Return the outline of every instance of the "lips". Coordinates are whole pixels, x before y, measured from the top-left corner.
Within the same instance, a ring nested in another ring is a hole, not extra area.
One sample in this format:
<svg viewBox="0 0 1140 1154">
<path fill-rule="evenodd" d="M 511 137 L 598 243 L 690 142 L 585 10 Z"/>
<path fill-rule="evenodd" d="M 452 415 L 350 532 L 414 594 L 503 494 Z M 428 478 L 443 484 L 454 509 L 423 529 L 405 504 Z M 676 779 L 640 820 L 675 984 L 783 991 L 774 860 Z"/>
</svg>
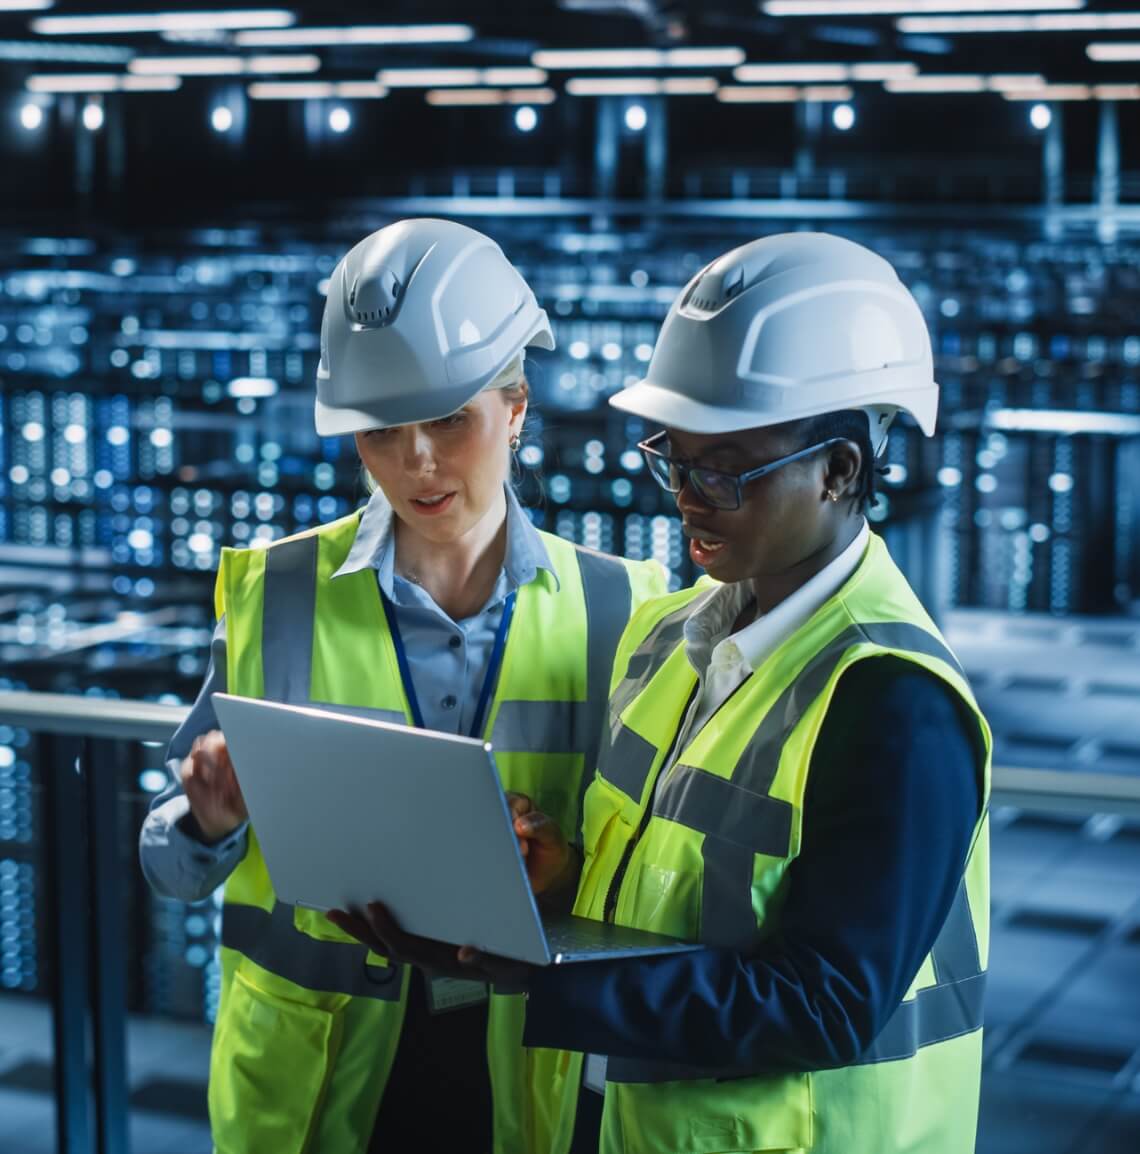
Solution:
<svg viewBox="0 0 1140 1154">
<path fill-rule="evenodd" d="M 707 568 L 716 561 L 727 546 L 727 542 L 715 534 L 698 525 L 688 524 L 683 524 L 683 531 L 690 539 L 690 545 L 689 550 L 692 561 L 701 568 Z"/>
<path fill-rule="evenodd" d="M 439 515 L 448 509 L 453 502 L 455 495 L 454 491 L 424 493 L 410 498 L 410 505 L 418 513 L 425 516 Z"/>
</svg>

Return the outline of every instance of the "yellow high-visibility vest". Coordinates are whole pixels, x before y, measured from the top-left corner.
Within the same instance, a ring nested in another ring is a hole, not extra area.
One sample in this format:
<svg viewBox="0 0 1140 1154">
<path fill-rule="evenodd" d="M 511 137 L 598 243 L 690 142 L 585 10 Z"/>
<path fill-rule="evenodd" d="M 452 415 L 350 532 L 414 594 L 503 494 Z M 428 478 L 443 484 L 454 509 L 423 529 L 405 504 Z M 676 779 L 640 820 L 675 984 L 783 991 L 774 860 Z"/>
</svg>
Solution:
<svg viewBox="0 0 1140 1154">
<path fill-rule="evenodd" d="M 277 902 L 252 828 L 246 855 L 225 884 L 223 912 L 222 985 L 210 1065 L 209 1111 L 217 1154 L 354 1154 L 365 1150 L 397 1047 L 405 1009 L 409 974 L 340 933 L 322 914 Z M 664 591 L 664 573 L 656 563 L 621 561 L 542 534 L 555 574 L 543 569 L 520 589 L 483 735 L 493 743 L 504 788 L 528 794 L 573 839 L 579 827 L 583 768 L 595 763 L 615 647 L 633 608 Z M 227 685 L 231 693 L 297 703 L 312 702 L 371 708 L 381 718 L 408 724 L 411 716 L 373 569 L 334 576 L 353 544 L 361 516 L 356 514 L 259 550 L 224 550 L 217 583 L 216 609 L 226 617 Z M 559 1154 L 555 1133 L 573 1128 L 573 1106 L 581 1059 L 554 1051 L 522 1048 L 522 998 L 491 995 L 487 1052 L 494 1099 L 495 1154 Z"/>
<path fill-rule="evenodd" d="M 684 652 L 683 629 L 701 589 L 684 591 L 643 607 L 632 619 L 619 647 L 611 690 L 609 729 L 585 802 L 583 871 L 575 913 L 722 947 L 744 950 L 779 930 L 788 868 L 800 852 L 805 794 L 814 746 L 840 677 L 853 663 L 889 654 L 916 663 L 947 683 L 975 716 L 984 753 L 983 805 L 954 905 L 902 1002 L 867 1052 L 846 1068 L 772 1076 L 738 1069 L 711 1070 L 616 1058 L 607 1061 L 602 1154 L 692 1154 L 729 1151 L 810 1151 L 814 1154 L 969 1154 L 974 1149 L 982 1051 L 982 1000 L 988 954 L 988 818 L 990 733 L 957 660 L 877 537 L 873 536 L 860 566 L 839 592 L 779 646 L 703 727 L 687 737 L 660 789 L 657 781 L 698 679 Z"/>
</svg>

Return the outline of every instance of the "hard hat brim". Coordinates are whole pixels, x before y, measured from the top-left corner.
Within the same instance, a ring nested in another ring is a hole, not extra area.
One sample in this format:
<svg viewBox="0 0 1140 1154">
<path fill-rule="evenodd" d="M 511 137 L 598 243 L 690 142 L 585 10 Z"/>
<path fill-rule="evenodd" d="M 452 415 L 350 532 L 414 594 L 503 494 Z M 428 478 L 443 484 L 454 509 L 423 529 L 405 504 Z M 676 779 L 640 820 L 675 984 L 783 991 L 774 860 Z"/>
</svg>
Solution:
<svg viewBox="0 0 1140 1154">
<path fill-rule="evenodd" d="M 865 398 L 851 398 L 850 403 L 839 406 L 834 410 L 807 409 L 759 412 L 756 408 L 734 408 L 712 405 L 692 399 L 670 389 L 643 380 L 609 397 L 610 406 L 668 428 L 696 434 L 719 434 L 771 426 L 824 415 L 826 411 L 837 411 L 841 408 L 861 408 L 878 405 L 892 406 L 908 413 L 927 437 L 933 435 L 936 419 L 938 386 L 904 395 L 884 396 L 869 395 Z"/>
<path fill-rule="evenodd" d="M 438 420 L 457 412 L 482 390 L 481 384 L 474 388 L 468 386 L 443 392 L 438 391 L 384 402 L 375 406 L 351 408 L 326 406 L 319 398 L 315 400 L 314 415 L 317 434 L 322 437 L 347 435 L 379 428 L 389 428 Z"/>
</svg>

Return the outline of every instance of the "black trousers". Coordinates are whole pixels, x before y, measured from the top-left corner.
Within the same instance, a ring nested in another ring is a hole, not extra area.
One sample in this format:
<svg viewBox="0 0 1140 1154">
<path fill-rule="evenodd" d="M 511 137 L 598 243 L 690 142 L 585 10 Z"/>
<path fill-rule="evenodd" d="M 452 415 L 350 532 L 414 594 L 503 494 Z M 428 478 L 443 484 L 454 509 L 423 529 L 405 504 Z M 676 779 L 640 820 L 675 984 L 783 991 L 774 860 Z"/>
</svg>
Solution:
<svg viewBox="0 0 1140 1154">
<path fill-rule="evenodd" d="M 373 1130 L 369 1154 L 390 1154 L 404 1150 L 442 1148 L 443 1142 L 454 1142 L 472 1154 L 490 1154 L 492 1129 L 491 1093 L 486 1053 L 487 1003 L 438 1014 L 430 1013 L 426 978 L 419 969 L 412 969 L 405 1020 L 394 1063 Z"/>
<path fill-rule="evenodd" d="M 425 1149 L 448 1140 L 460 1144 L 471 1154 L 489 1154 L 492 1141 L 492 1102 L 486 1054 L 487 1003 L 436 1015 L 431 1013 L 426 980 L 421 970 L 413 969 L 409 985 L 409 998 L 401 1038 L 370 1141 L 369 1154 L 392 1154 L 415 1142 Z M 584 1088 L 580 1089 L 577 1116 L 570 1154 L 598 1154 L 603 1096 Z"/>
</svg>

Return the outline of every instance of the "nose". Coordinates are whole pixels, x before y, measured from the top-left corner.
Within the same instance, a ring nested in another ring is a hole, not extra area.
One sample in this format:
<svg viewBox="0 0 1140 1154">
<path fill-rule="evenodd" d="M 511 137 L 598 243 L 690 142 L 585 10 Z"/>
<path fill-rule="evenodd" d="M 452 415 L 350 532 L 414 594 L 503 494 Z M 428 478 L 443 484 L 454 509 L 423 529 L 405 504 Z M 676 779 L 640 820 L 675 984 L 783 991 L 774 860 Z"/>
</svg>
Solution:
<svg viewBox="0 0 1140 1154">
<path fill-rule="evenodd" d="M 675 502 L 678 509 L 682 514 L 689 513 L 705 514 L 713 507 L 699 497 L 693 488 L 690 477 L 686 474 L 684 482 L 679 492 L 675 494 Z"/>
<path fill-rule="evenodd" d="M 404 466 L 409 473 L 425 473 L 434 471 L 434 443 L 426 426 L 419 424 L 407 426 L 403 440 Z"/>
</svg>

